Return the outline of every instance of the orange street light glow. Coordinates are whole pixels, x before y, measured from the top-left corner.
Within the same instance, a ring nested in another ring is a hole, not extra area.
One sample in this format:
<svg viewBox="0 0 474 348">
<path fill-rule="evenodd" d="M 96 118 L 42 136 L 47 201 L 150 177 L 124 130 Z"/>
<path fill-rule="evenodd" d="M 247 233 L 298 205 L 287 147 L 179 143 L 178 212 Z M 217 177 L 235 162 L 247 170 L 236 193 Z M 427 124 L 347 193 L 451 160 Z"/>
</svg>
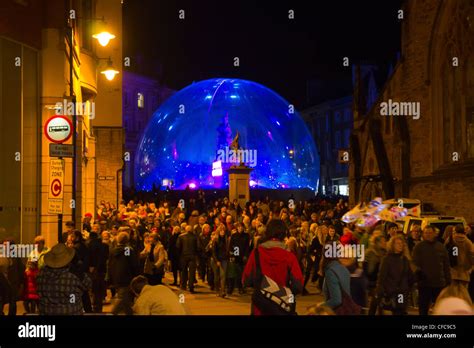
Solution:
<svg viewBox="0 0 474 348">
<path fill-rule="evenodd" d="M 107 32 L 101 32 L 101 33 L 93 35 L 93 38 L 97 39 L 101 45 L 105 47 L 109 42 L 110 40 L 115 38 L 116 36 Z"/>
</svg>

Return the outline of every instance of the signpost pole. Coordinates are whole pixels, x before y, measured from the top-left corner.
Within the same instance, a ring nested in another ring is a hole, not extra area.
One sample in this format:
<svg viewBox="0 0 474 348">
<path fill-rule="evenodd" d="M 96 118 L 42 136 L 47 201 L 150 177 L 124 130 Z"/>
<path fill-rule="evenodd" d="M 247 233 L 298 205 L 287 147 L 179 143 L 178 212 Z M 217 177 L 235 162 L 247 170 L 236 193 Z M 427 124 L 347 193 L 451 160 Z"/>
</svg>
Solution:
<svg viewBox="0 0 474 348">
<path fill-rule="evenodd" d="M 62 240 L 63 226 L 63 214 L 61 213 L 62 214 L 58 214 L 58 243 L 67 242 Z M 60 160 L 62 160 L 62 157 L 59 157 Z"/>
<path fill-rule="evenodd" d="M 67 242 L 62 240 L 62 234 L 63 218 L 63 214 L 58 214 L 58 243 L 60 243 Z"/>
<path fill-rule="evenodd" d="M 70 35 L 69 39 L 69 75 L 70 81 L 69 88 L 70 86 L 69 94 L 72 99 L 73 108 L 72 123 L 73 148 L 72 167 L 72 220 L 74 223 L 75 228 L 76 226 L 76 203 L 77 171 L 77 136 L 76 132 L 77 122 L 77 117 L 75 109 L 76 107 L 76 97 L 74 91 L 74 66 L 73 68 L 74 60 L 74 43 L 74 33 L 72 20 L 73 19 L 69 18 L 68 29 Z"/>
</svg>

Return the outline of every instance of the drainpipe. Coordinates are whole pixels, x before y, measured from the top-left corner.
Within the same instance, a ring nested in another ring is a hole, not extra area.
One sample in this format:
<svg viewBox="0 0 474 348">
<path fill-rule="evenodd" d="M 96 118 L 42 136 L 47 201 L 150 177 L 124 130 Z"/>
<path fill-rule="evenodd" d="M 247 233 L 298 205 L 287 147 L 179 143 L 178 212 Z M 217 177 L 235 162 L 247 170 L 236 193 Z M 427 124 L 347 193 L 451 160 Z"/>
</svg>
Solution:
<svg viewBox="0 0 474 348">
<path fill-rule="evenodd" d="M 125 169 L 125 159 L 123 154 L 122 159 L 122 167 L 117 170 L 116 173 L 116 208 L 118 208 L 119 204 L 119 173 L 123 173 Z"/>
</svg>

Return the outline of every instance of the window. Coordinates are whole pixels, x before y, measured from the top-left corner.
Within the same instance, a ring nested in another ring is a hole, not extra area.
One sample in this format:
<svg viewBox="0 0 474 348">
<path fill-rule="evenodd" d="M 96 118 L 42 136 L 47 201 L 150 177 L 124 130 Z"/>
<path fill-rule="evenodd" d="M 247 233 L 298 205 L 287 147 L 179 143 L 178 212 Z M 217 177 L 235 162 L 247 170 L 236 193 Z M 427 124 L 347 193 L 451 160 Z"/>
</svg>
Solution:
<svg viewBox="0 0 474 348">
<path fill-rule="evenodd" d="M 124 106 L 127 107 L 128 105 L 129 97 L 127 92 L 124 92 L 123 97 Z"/>
<path fill-rule="evenodd" d="M 93 26 L 91 20 L 93 17 L 93 5 L 92 0 L 82 0 L 82 12 L 80 21 L 80 25 L 82 30 L 82 47 L 92 52 L 92 44 Z"/>
<path fill-rule="evenodd" d="M 141 109 L 145 108 L 144 107 L 144 95 L 141 93 L 137 93 L 137 107 Z"/>
<path fill-rule="evenodd" d="M 338 151 L 341 147 L 341 134 L 339 131 L 335 133 L 335 147 Z"/>
<path fill-rule="evenodd" d="M 344 122 L 350 122 L 351 120 L 351 109 L 349 108 L 347 108 L 344 113 Z"/>
<path fill-rule="evenodd" d="M 433 81 L 433 109 L 435 113 L 433 120 L 433 128 L 438 134 L 434 137 L 433 150 L 433 165 L 437 168 L 453 164 L 454 153 L 458 153 L 460 161 L 474 158 L 474 80 L 473 76 L 474 28 L 473 22 L 474 14 L 474 3 L 463 7 L 455 1 L 447 7 L 439 21 L 439 28 L 432 45 L 431 62 L 431 77 Z M 454 65 L 454 57 L 457 58 L 458 65 Z"/>
</svg>

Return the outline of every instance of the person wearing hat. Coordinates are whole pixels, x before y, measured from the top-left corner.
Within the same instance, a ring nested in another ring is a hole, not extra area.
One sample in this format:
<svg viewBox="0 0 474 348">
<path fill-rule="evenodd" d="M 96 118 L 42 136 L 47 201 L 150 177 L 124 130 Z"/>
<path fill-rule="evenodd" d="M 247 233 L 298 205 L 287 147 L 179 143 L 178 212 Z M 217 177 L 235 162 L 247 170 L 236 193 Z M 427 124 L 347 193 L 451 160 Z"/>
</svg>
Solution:
<svg viewBox="0 0 474 348">
<path fill-rule="evenodd" d="M 90 213 L 86 213 L 83 220 L 83 228 L 81 229 L 85 230 L 90 233 L 92 228 L 91 224 L 92 214 Z"/>
<path fill-rule="evenodd" d="M 52 247 L 44 256 L 44 266 L 40 271 L 37 278 L 37 289 L 39 296 L 39 311 L 40 315 L 82 315 L 83 311 L 82 294 L 91 287 L 91 282 L 90 278 L 86 276 L 81 280 L 75 275 L 69 271 L 69 266 L 75 255 L 75 249 L 67 247 L 64 243 L 59 243 Z"/>
</svg>

